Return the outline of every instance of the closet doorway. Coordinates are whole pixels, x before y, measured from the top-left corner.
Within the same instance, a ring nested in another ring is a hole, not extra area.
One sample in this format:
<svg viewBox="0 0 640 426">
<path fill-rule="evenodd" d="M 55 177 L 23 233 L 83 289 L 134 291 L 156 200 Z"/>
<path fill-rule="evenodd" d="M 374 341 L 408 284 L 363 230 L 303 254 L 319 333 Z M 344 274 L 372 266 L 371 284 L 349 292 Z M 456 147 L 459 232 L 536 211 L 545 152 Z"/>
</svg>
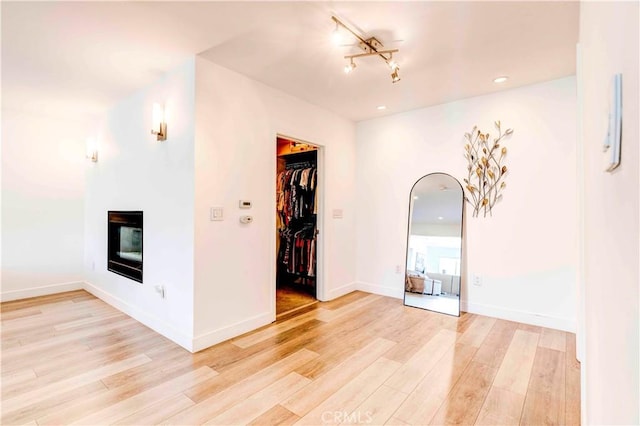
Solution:
<svg viewBox="0 0 640 426">
<path fill-rule="evenodd" d="M 318 219 L 321 208 L 319 169 L 319 147 L 310 143 L 284 136 L 278 135 L 277 140 L 276 205 L 276 319 L 300 310 L 317 302 L 319 282 L 318 277 L 319 266 Z"/>
</svg>

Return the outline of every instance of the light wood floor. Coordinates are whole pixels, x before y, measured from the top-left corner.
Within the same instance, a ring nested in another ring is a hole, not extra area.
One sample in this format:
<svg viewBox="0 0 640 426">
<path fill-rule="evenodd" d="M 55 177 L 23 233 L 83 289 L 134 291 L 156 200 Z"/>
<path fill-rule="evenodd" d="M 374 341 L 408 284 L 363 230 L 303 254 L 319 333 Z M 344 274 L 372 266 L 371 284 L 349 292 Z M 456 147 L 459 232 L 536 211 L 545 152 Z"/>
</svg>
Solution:
<svg viewBox="0 0 640 426">
<path fill-rule="evenodd" d="M 1 424 L 13 424 L 264 424 L 451 424 L 579 424 L 579 365 L 575 360 L 575 340 L 572 334 L 469 314 L 456 318 L 402 306 L 400 300 L 356 292 L 330 302 L 314 304 L 297 315 L 193 355 L 85 292 L 79 291 L 2 304 L 2 401 Z"/>
<path fill-rule="evenodd" d="M 277 319 L 292 312 L 308 306 L 318 301 L 312 296 L 302 291 L 293 285 L 284 285 L 276 289 L 276 311 Z"/>
</svg>

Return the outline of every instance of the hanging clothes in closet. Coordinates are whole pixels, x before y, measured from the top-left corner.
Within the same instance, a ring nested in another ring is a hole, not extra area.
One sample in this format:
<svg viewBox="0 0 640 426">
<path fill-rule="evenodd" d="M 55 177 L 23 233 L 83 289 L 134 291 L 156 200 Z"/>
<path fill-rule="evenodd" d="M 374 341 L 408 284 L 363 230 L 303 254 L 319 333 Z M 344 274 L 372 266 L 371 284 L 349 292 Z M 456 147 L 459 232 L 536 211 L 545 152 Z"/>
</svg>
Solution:
<svg viewBox="0 0 640 426">
<path fill-rule="evenodd" d="M 279 233 L 280 237 L 278 260 L 281 270 L 296 277 L 313 278 L 316 274 L 316 225 L 317 203 L 317 169 L 312 162 L 287 163 L 286 169 L 278 174 L 277 185 L 277 210 L 280 221 Z M 316 285 L 308 280 L 304 284 Z"/>
</svg>

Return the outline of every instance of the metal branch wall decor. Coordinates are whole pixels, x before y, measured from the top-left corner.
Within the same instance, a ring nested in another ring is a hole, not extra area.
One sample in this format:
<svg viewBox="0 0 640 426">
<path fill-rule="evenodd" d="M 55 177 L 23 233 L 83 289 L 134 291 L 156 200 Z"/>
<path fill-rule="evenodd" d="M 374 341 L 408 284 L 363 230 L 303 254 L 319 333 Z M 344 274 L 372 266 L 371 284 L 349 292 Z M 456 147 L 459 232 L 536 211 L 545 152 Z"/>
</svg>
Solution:
<svg viewBox="0 0 640 426">
<path fill-rule="evenodd" d="M 507 148 L 501 146 L 502 140 L 513 133 L 513 129 L 507 129 L 503 134 L 500 121 L 496 121 L 495 125 L 499 135 L 491 139 L 489 133 L 482 133 L 475 125 L 470 133 L 465 133 L 465 157 L 468 162 L 468 177 L 464 180 L 466 188 L 465 200 L 473 207 L 473 217 L 478 217 L 482 210 L 484 217 L 492 214 L 492 209 L 495 204 L 502 196 L 502 192 L 506 186 L 504 179 L 508 169 L 503 163 L 507 153 Z"/>
</svg>

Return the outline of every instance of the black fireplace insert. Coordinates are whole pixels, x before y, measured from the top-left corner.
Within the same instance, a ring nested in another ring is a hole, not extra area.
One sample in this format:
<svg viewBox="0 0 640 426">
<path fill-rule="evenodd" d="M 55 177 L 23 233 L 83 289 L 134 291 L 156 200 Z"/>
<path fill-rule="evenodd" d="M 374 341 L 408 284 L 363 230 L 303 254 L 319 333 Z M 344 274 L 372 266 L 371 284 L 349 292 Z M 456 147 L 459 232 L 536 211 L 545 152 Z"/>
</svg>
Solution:
<svg viewBox="0 0 640 426">
<path fill-rule="evenodd" d="M 143 211 L 108 211 L 108 270 L 126 277 L 141 283 L 143 282 Z"/>
</svg>

